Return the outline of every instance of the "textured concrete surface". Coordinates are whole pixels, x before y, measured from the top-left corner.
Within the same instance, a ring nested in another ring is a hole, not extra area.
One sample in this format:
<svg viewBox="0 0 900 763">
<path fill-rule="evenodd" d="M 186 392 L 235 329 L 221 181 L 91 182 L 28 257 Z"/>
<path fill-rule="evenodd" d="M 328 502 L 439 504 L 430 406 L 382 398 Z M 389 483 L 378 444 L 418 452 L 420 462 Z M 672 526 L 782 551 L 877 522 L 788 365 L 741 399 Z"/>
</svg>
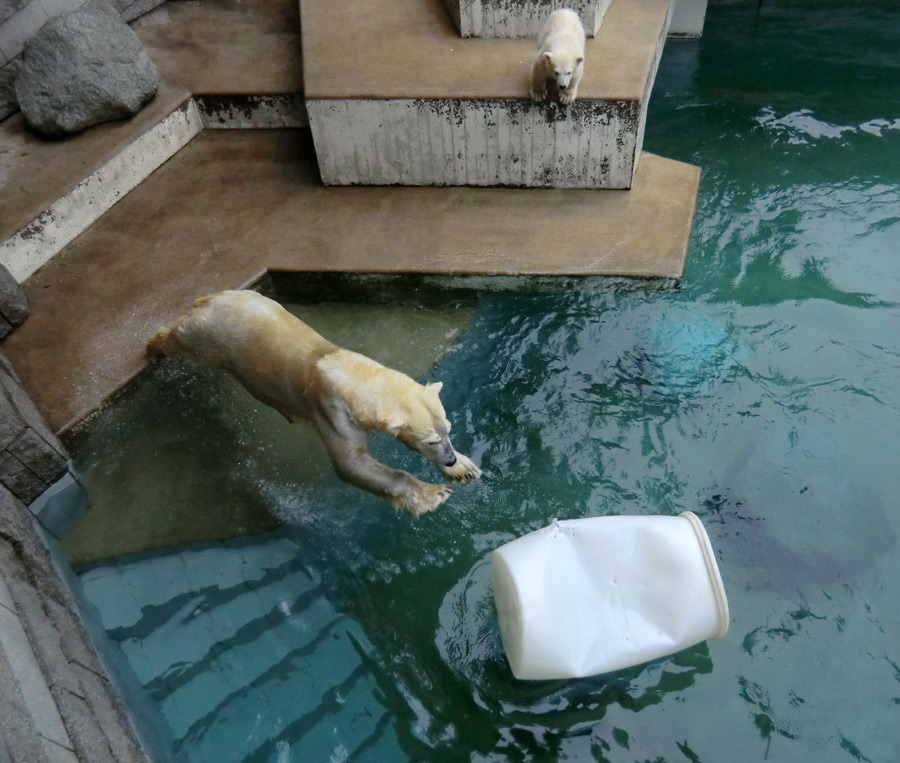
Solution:
<svg viewBox="0 0 900 763">
<path fill-rule="evenodd" d="M 300 46 L 300 20 L 297 0 L 179 0 L 171 2 L 135 21 L 132 26 L 158 67 L 163 80 L 199 95 L 211 94 L 260 95 L 302 93 L 302 68 Z"/>
<path fill-rule="evenodd" d="M 588 36 L 594 36 L 612 0 L 521 0 L 512 4 L 507 0 L 444 0 L 448 9 L 463 37 L 507 38 L 526 37 L 537 37 L 549 13 L 558 8 L 570 8 L 577 12 Z"/>
<path fill-rule="evenodd" d="M 0 217 L 0 241 L 4 241 L 39 217 L 51 204 L 64 196 L 94 172 L 126 149 L 136 138 L 184 103 L 191 94 L 186 89 L 163 83 L 155 99 L 132 119 L 98 126 L 66 140 L 54 141 L 42 138 L 28 129 L 20 113 L 0 123 L 0 197 L 3 201 L 3 213 Z"/>
<path fill-rule="evenodd" d="M 699 177 L 698 168 L 645 154 L 632 191 L 583 191 L 441 188 L 326 188 L 319 183 L 306 130 L 205 131 L 24 284 L 33 312 L 25 324 L 4 341 L 4 349 L 55 432 L 67 430 L 145 367 L 144 344 L 152 333 L 172 320 L 199 295 L 250 283 L 271 270 L 401 273 L 682 276 Z"/>
</svg>

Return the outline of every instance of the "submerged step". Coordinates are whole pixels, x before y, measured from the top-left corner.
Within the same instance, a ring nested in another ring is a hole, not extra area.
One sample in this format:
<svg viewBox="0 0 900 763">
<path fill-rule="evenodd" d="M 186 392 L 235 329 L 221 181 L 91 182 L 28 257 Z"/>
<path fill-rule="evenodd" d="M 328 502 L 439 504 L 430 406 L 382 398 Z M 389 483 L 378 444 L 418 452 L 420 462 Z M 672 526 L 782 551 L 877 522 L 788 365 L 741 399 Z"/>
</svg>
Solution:
<svg viewBox="0 0 900 763">
<path fill-rule="evenodd" d="M 436 0 L 336 0 L 327 4 L 301 0 L 306 102 L 322 179 L 328 185 L 446 185 L 630 189 L 641 152 L 648 101 L 669 24 L 669 0 L 634 0 L 612 3 L 598 35 L 587 42 L 585 70 L 576 101 L 571 107 L 530 101 L 530 75 L 535 42 L 524 39 L 486 40 L 460 39 L 447 10 Z M 341 19 L 362 14 L 365 25 L 347 26 Z"/>
<path fill-rule="evenodd" d="M 390 752 L 386 759 L 396 759 L 400 753 L 390 720 L 366 661 L 378 658 L 366 635 L 355 621 L 337 611 L 318 586 L 319 576 L 302 568 L 298 547 L 284 535 L 276 535 L 183 547 L 133 560 L 125 558 L 99 565 L 82 575 L 83 589 L 146 695 L 165 727 L 158 730 L 176 759 L 230 761 L 283 758 L 294 744 L 307 760 L 329 760 L 342 751 L 344 756 L 362 755 L 375 748 Z M 125 626 L 139 612 L 141 618 Z"/>
</svg>

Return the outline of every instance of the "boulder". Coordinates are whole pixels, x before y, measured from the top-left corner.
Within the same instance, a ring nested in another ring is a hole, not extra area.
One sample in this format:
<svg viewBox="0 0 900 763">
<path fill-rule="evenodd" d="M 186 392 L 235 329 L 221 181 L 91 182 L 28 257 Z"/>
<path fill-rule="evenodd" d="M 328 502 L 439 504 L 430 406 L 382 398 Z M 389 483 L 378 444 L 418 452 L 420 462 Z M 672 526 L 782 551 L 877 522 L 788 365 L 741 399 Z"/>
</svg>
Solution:
<svg viewBox="0 0 900 763">
<path fill-rule="evenodd" d="M 0 320 L 0 339 L 25 321 L 28 315 L 28 304 L 26 296 L 22 288 L 4 265 L 0 264 Z"/>
<path fill-rule="evenodd" d="M 131 117 L 155 95 L 159 81 L 158 72 L 135 33 L 121 20 L 114 9 L 105 3 L 89 3 L 79 9 L 62 15 L 49 22 L 25 44 L 16 79 L 16 93 L 22 113 L 31 128 L 49 137 L 61 137 L 79 132 L 94 124 Z"/>
<path fill-rule="evenodd" d="M 17 62 L 13 62 L 0 69 L 0 122 L 20 109 L 15 95 L 15 85 Z"/>
</svg>

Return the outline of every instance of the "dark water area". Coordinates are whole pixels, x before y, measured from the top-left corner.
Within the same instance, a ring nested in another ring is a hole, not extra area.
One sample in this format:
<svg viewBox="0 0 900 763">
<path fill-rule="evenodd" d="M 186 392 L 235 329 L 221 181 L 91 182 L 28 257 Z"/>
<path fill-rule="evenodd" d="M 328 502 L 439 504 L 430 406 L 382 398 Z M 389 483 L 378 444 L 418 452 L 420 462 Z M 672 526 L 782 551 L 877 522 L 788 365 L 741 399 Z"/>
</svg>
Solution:
<svg viewBox="0 0 900 763">
<path fill-rule="evenodd" d="M 83 569 L 89 599 L 120 574 L 136 605 L 109 630 L 136 666 L 152 633 L 168 627 L 169 645 L 178 640 L 177 628 L 203 612 L 212 619 L 232 590 L 234 603 L 250 591 L 258 611 L 242 634 L 205 646 L 206 670 L 184 676 L 185 664 L 146 674 L 166 718 L 177 718 L 189 701 L 164 703 L 190 686 L 220 696 L 201 721 L 172 732 L 173 753 L 187 760 L 632 761 L 892 761 L 900 748 L 900 592 L 900 507 L 900 7 L 895 3 L 711 2 L 702 41 L 667 43 L 651 101 L 644 148 L 704 169 L 686 275 L 677 290 L 617 279 L 557 293 L 480 292 L 477 314 L 426 380 L 440 380 L 456 446 L 484 468 L 481 482 L 457 488 L 447 505 L 417 520 L 326 476 L 314 484 L 297 481 L 287 465 L 263 474 L 252 463 L 268 456 L 252 427 L 229 442 L 231 475 L 246 475 L 280 528 L 247 547 L 194 548 L 177 562 L 240 572 L 242 584 L 200 586 L 178 619 L 157 581 L 168 563 L 163 553 Z M 622 514 L 675 514 L 695 511 L 709 530 L 729 599 L 732 622 L 727 636 L 645 665 L 576 682 L 516 682 L 506 665 L 493 612 L 489 556 L 495 547 L 557 519 Z M 383 437 L 374 443 L 374 455 L 428 479 L 420 458 Z M 324 623 L 309 647 L 292 646 L 305 621 L 296 614 L 322 601 Z M 261 651 L 277 652 L 274 633 L 284 655 L 265 681 L 247 676 Z M 340 659 L 322 653 L 337 626 L 356 646 Z M 270 536 L 283 559 L 256 550 Z M 296 584 L 316 592 L 297 604 Z M 170 398 L 153 406 L 190 405 Z"/>
</svg>

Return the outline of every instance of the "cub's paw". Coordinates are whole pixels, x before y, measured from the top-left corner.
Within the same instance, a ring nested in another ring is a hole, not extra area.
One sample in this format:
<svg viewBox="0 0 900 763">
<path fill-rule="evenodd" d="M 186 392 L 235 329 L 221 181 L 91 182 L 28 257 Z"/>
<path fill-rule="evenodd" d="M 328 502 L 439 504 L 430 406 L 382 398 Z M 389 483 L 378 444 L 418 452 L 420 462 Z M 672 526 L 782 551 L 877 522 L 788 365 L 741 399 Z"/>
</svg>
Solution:
<svg viewBox="0 0 900 763">
<path fill-rule="evenodd" d="M 575 91 L 562 91 L 559 96 L 559 100 L 561 104 L 565 105 L 569 105 L 575 101 L 576 95 Z"/>
<path fill-rule="evenodd" d="M 466 456 L 456 453 L 457 459 L 455 464 L 450 467 L 442 467 L 443 474 L 448 478 L 457 482 L 468 483 L 478 479 L 482 474 L 481 469 L 470 459 Z"/>
<path fill-rule="evenodd" d="M 451 485 L 422 483 L 419 487 L 400 499 L 400 503 L 410 510 L 416 516 L 431 511 L 449 498 L 452 492 Z"/>
<path fill-rule="evenodd" d="M 531 87 L 531 96 L 533 101 L 538 102 L 545 100 L 547 93 L 546 87 L 542 88 Z"/>
</svg>

